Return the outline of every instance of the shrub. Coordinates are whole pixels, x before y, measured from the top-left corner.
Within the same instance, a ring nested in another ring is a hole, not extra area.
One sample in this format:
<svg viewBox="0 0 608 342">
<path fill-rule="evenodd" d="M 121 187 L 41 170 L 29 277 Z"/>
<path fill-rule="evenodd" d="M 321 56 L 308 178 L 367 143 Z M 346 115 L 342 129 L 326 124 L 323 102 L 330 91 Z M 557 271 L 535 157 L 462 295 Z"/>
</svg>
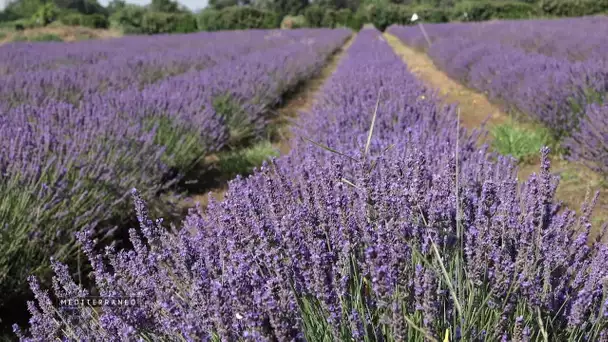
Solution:
<svg viewBox="0 0 608 342">
<path fill-rule="evenodd" d="M 21 19 L 12 22 L 6 25 L 18 31 L 24 31 L 22 30 L 33 28 L 41 26 L 34 21 L 35 20 L 29 19 Z"/>
<path fill-rule="evenodd" d="M 494 149 L 499 153 L 503 155 L 510 155 L 521 162 L 538 155 L 538 151 L 544 146 L 552 145 L 552 138 L 551 133 L 548 129 L 540 127 L 533 129 L 528 129 L 521 127 L 514 123 L 510 122 L 492 127 L 491 134 L 493 138 L 492 143 Z"/>
<path fill-rule="evenodd" d="M 380 4 L 376 5 L 371 5 L 366 8 L 366 13 L 367 21 L 373 24 L 378 30 L 384 31 L 389 25 L 395 24 L 406 25 L 410 23 L 410 18 L 412 18 L 403 12 L 407 8 L 404 6 L 392 4 Z"/>
<path fill-rule="evenodd" d="M 510 1 L 500 2 L 493 2 L 483 1 L 479 2 L 475 1 L 467 1 L 456 4 L 452 13 L 452 19 L 468 21 L 482 21 L 494 19 L 526 19 L 541 14 L 537 7 L 527 3 Z"/>
<path fill-rule="evenodd" d="M 63 40 L 62 38 L 55 34 L 47 33 L 43 33 L 45 34 L 41 34 L 30 37 L 28 40 L 34 42 L 40 42 L 51 41 L 62 42 Z"/>
<path fill-rule="evenodd" d="M 149 34 L 172 33 L 189 33 L 198 31 L 195 17 L 188 13 L 172 13 L 149 11 L 141 7 L 130 5 L 119 11 L 112 16 L 110 20 L 112 26 L 115 27 L 128 34 Z"/>
<path fill-rule="evenodd" d="M 141 28 L 142 33 L 150 34 L 169 33 L 189 33 L 194 32 L 197 30 L 195 18 L 190 14 L 155 12 L 145 12 L 142 19 Z"/>
<path fill-rule="evenodd" d="M 317 5 L 310 5 L 304 10 L 304 14 L 303 14 L 306 19 L 307 22 L 310 27 L 317 28 L 322 26 L 322 24 L 324 16 L 324 9 L 321 7 Z"/>
<path fill-rule="evenodd" d="M 16 34 L 18 35 L 14 35 L 11 40 L 13 42 L 24 42 L 28 41 L 28 38 L 25 36 L 21 34 Z"/>
<path fill-rule="evenodd" d="M 363 25 L 365 21 L 363 11 L 358 11 L 353 13 L 351 9 L 345 8 L 336 11 L 331 14 L 332 27 L 347 27 L 352 29 L 356 31 L 360 30 Z M 330 18 L 324 16 L 324 21 L 328 22 Z"/>
<path fill-rule="evenodd" d="M 293 16 L 288 15 L 284 17 L 281 23 L 281 29 L 296 29 L 306 27 L 308 26 L 306 19 L 303 15 Z"/>
<path fill-rule="evenodd" d="M 220 10 L 208 9 L 202 11 L 197 18 L 198 26 L 199 30 L 207 31 L 230 30 L 259 29 L 268 29 L 279 28 L 281 19 L 277 13 L 269 11 L 260 10 L 247 6 L 231 6 Z"/>
<path fill-rule="evenodd" d="M 177 33 L 187 33 L 198 32 L 198 27 L 197 22 L 195 16 L 189 13 L 180 13 L 178 14 L 174 14 L 175 20 L 176 20 L 176 24 L 172 32 Z"/>
<path fill-rule="evenodd" d="M 428 6 L 416 6 L 411 8 L 411 14 L 416 13 L 420 17 L 422 21 L 426 22 L 435 23 L 441 23 L 448 22 L 450 17 L 452 16 L 452 9 L 443 8 Z"/>
<path fill-rule="evenodd" d="M 251 172 L 254 168 L 262 166 L 263 162 L 273 157 L 278 157 L 279 154 L 269 141 L 263 141 L 254 145 L 240 150 L 230 151 L 219 154 L 218 169 L 220 170 L 220 174 L 227 179 L 232 179 L 239 175 L 245 175 Z"/>
<path fill-rule="evenodd" d="M 570 137 L 566 139 L 564 146 L 568 148 L 570 153 L 569 158 L 576 161 L 581 161 L 593 170 L 604 175 L 608 181 L 608 104 L 602 105 L 593 103 L 586 107 L 585 114 L 578 127 Z"/>
<path fill-rule="evenodd" d="M 80 26 L 82 21 L 82 17 L 83 15 L 79 13 L 69 13 L 62 15 L 59 19 L 60 23 L 67 26 Z"/>
<path fill-rule="evenodd" d="M 335 26 L 340 27 L 344 27 L 348 26 L 349 22 L 353 16 L 354 15 L 352 11 L 353 10 L 351 10 L 347 8 L 343 8 L 345 9 L 340 9 L 336 11 L 335 16 Z"/>
<path fill-rule="evenodd" d="M 126 34 L 138 34 L 143 33 L 142 26 L 143 18 L 146 12 L 146 9 L 140 6 L 134 5 L 126 5 L 123 9 L 119 10 L 110 17 L 110 26 L 114 27 L 120 30 Z"/>
<path fill-rule="evenodd" d="M 543 13 L 551 16 L 566 17 L 582 16 L 600 13 L 608 11 L 608 0 L 542 0 L 539 5 Z"/>
<path fill-rule="evenodd" d="M 330 28 L 334 28 L 336 25 L 336 11 L 332 9 L 326 9 L 324 13 L 324 15 L 321 22 L 321 27 Z"/>
<path fill-rule="evenodd" d="M 54 21 L 57 17 L 59 13 L 59 10 L 55 4 L 51 2 L 49 2 L 38 8 L 37 12 L 32 16 L 33 21 L 40 25 L 45 26 Z"/>
<path fill-rule="evenodd" d="M 86 15 L 78 13 L 70 13 L 60 18 L 60 22 L 65 25 L 72 26 L 82 26 L 92 28 L 105 28 L 109 27 L 109 22 L 107 18 L 102 14 L 98 14 Z"/>
<path fill-rule="evenodd" d="M 92 14 L 90 15 L 82 15 L 80 23 L 80 27 L 81 26 L 92 28 L 97 28 L 101 29 L 109 27 L 109 23 L 108 18 L 101 14 Z"/>
<path fill-rule="evenodd" d="M 392 4 L 385 4 L 381 5 L 372 5 L 367 8 L 366 12 L 366 16 L 369 22 L 373 23 L 375 27 L 381 30 L 385 30 L 389 26 L 393 24 L 406 25 L 412 24 L 411 18 L 414 13 L 418 14 L 421 21 L 428 22 L 433 22 L 437 23 L 442 22 L 447 22 L 450 16 L 451 12 L 441 8 L 436 8 L 425 6 L 408 6 Z"/>
<path fill-rule="evenodd" d="M 359 10 L 353 14 L 349 20 L 347 24 L 347 27 L 351 28 L 353 30 L 358 31 L 362 28 L 366 21 L 365 19 L 364 12 L 360 10 Z"/>
</svg>

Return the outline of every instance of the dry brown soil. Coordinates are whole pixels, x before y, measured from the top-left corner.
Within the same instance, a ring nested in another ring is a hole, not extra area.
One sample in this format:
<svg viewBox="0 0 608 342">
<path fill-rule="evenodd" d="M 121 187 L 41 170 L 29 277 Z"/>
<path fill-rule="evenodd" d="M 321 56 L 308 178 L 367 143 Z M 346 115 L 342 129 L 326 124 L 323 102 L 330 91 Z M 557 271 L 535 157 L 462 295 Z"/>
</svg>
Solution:
<svg viewBox="0 0 608 342">
<path fill-rule="evenodd" d="M 435 66 L 433 62 L 426 54 L 405 45 L 396 36 L 386 33 L 384 35 L 388 42 L 407 65 L 411 72 L 432 88 L 437 89 L 445 98 L 445 103 L 457 103 L 460 109 L 462 125 L 470 129 L 477 128 L 487 119 L 486 125 L 489 127 L 509 121 L 511 117 L 497 105 L 489 101 L 485 95 L 469 88 L 454 80 Z M 582 165 L 562 160 L 555 155 L 552 159 L 552 172 L 561 176 L 561 181 L 557 193 L 557 198 L 573 209 L 578 210 L 583 202 L 588 189 L 600 191 L 600 198 L 594 212 L 594 228 L 598 229 L 602 223 L 608 222 L 608 190 L 602 183 L 602 177 Z M 520 165 L 518 176 L 520 180 L 524 180 L 533 173 L 538 171 L 540 166 L 540 160 L 538 159 Z"/>
</svg>

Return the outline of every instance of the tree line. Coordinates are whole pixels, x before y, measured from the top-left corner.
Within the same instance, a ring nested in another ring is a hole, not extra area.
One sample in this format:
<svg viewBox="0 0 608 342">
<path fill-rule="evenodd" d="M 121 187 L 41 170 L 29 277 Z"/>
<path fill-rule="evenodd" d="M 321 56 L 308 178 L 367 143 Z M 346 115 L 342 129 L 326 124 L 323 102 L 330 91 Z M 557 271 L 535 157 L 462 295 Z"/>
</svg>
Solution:
<svg viewBox="0 0 608 342">
<path fill-rule="evenodd" d="M 207 8 L 194 12 L 172 0 L 154 0 L 147 6 L 129 4 L 122 0 L 112 0 L 107 6 L 103 6 L 96 0 L 12 0 L 0 14 L 0 26 L 18 29 L 55 24 L 101 28 L 114 27 L 128 34 L 186 33 L 204 30 L 209 31 L 217 30 L 258 28 L 262 29 L 310 27 L 348 27 L 357 30 L 365 23 L 372 23 L 381 30 L 392 24 L 410 24 L 412 14 L 416 13 L 425 22 L 478 21 L 497 19 L 524 19 L 544 17 L 582 16 L 608 12 L 608 0 L 311 0 L 210 0 Z"/>
</svg>

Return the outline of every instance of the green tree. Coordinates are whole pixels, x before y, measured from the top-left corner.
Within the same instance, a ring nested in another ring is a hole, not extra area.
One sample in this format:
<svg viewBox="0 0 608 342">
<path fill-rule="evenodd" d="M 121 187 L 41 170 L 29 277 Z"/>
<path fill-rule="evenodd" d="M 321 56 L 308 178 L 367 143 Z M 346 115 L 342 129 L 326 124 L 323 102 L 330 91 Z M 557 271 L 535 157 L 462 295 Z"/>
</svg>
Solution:
<svg viewBox="0 0 608 342">
<path fill-rule="evenodd" d="M 252 4 L 251 0 L 209 0 L 209 8 L 219 10 L 229 7 L 238 6 L 248 6 Z M 256 9 L 260 7 L 256 6 Z M 270 1 L 274 1 L 272 0 L 267 0 Z M 266 9 L 264 8 L 260 8 L 261 9 Z"/>
<path fill-rule="evenodd" d="M 59 13 L 58 7 L 54 3 L 50 2 L 39 7 L 36 13 L 34 14 L 32 19 L 39 25 L 45 26 L 56 20 Z"/>
<path fill-rule="evenodd" d="M 108 11 L 96 0 L 52 0 L 57 6 L 60 10 L 71 10 L 76 11 L 80 13 L 89 15 L 94 14 L 100 14 L 107 15 Z"/>
<path fill-rule="evenodd" d="M 39 0 L 15 0 L 17 1 L 12 1 L 7 4 L 5 11 L 11 14 L 10 20 L 13 20 L 25 18 L 31 18 L 38 10 L 43 4 L 43 2 Z"/>
<path fill-rule="evenodd" d="M 152 0 L 150 5 L 149 6 L 150 10 L 157 12 L 174 13 L 182 12 L 181 11 L 177 2 L 170 0 Z"/>
<path fill-rule="evenodd" d="M 114 0 L 110 1 L 107 7 L 108 12 L 111 14 L 115 13 L 123 9 L 126 5 L 126 1 L 124 0 Z"/>
<path fill-rule="evenodd" d="M 277 13 L 282 16 L 289 15 L 296 15 L 301 13 L 309 4 L 308 0 L 275 0 L 273 8 L 271 10 Z"/>
<path fill-rule="evenodd" d="M 111 26 L 119 29 L 128 34 L 136 34 L 143 33 L 142 27 L 143 17 L 147 11 L 144 7 L 136 5 L 131 4 L 127 4 L 126 6 L 112 15 L 110 18 L 110 22 Z"/>
</svg>

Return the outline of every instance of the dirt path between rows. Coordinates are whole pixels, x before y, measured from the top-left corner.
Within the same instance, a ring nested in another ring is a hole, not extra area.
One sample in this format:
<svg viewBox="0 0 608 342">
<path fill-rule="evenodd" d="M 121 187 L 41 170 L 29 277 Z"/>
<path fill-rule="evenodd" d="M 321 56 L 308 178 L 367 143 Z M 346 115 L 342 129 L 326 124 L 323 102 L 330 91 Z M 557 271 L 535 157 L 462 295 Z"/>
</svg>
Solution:
<svg viewBox="0 0 608 342">
<path fill-rule="evenodd" d="M 439 91 L 442 96 L 445 96 L 445 103 L 457 103 L 461 111 L 461 119 L 463 126 L 469 129 L 477 128 L 482 124 L 484 120 L 488 119 L 487 124 L 500 124 L 506 122 L 509 116 L 497 106 L 489 102 L 485 96 L 466 87 L 451 78 L 446 74 L 436 68 L 431 59 L 425 54 L 417 51 L 405 45 L 396 37 L 388 33 L 384 33 L 385 38 L 395 51 L 406 63 L 410 71 L 429 86 Z"/>
<path fill-rule="evenodd" d="M 294 93 L 289 96 L 283 105 L 276 109 L 279 119 L 286 123 L 280 126 L 279 133 L 280 139 L 271 144 L 279 151 L 280 155 L 286 155 L 290 150 L 291 134 L 289 122 L 294 119 L 302 112 L 310 110 L 315 100 L 317 94 L 326 80 L 333 74 L 344 54 L 352 43 L 356 34 L 353 34 L 345 43 L 344 45 L 331 55 L 323 68 L 314 76 L 301 84 Z M 189 207 L 193 207 L 197 201 L 203 208 L 207 206 L 209 199 L 209 193 L 215 199 L 222 200 L 224 195 L 228 188 L 226 184 L 219 188 L 210 190 L 204 194 L 196 195 L 192 196 Z"/>
<path fill-rule="evenodd" d="M 445 96 L 445 103 L 457 103 L 461 111 L 461 124 L 468 129 L 478 128 L 487 119 L 486 123 L 487 127 L 508 122 L 511 117 L 495 104 L 491 103 L 485 95 L 473 90 L 454 80 L 436 67 L 431 59 L 425 54 L 405 45 L 397 37 L 384 32 L 384 37 L 394 50 L 406 63 L 410 71 L 430 87 L 438 90 L 441 95 Z M 562 201 L 569 207 L 578 211 L 585 198 L 588 188 L 592 191 L 600 190 L 600 197 L 593 214 L 594 229 L 599 229 L 602 223 L 608 222 L 608 189 L 602 186 L 602 178 L 582 165 L 562 160 L 555 156 L 552 161 L 552 172 L 562 176 L 557 193 L 557 198 Z M 518 175 L 520 180 L 525 180 L 534 172 L 538 172 L 540 165 L 540 160 L 536 160 L 529 163 L 520 165 Z"/>
</svg>

